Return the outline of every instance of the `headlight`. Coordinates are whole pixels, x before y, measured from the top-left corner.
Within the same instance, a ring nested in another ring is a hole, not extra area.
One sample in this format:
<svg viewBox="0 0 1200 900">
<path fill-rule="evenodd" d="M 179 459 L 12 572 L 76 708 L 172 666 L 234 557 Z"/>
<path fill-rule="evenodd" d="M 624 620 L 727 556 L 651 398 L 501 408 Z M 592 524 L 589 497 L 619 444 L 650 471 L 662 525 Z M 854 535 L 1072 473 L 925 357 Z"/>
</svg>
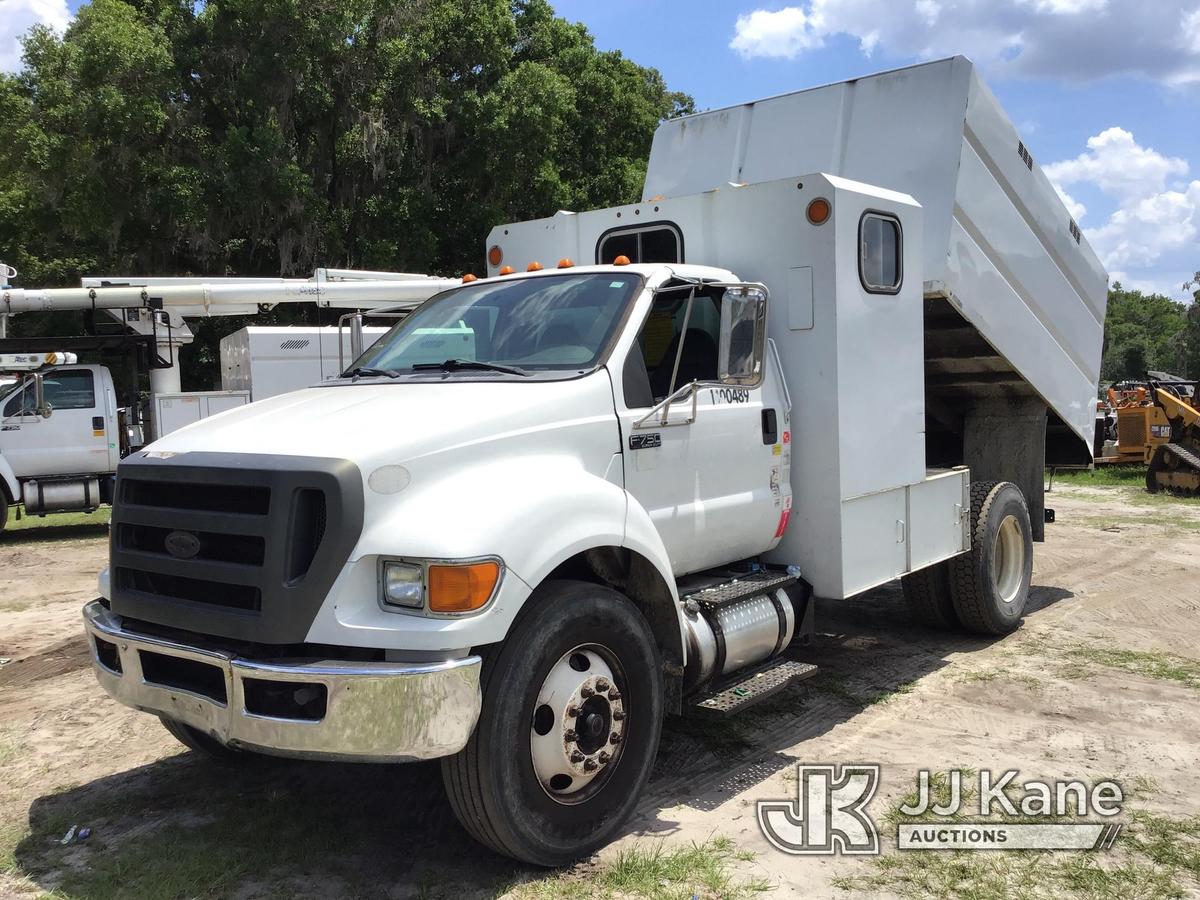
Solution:
<svg viewBox="0 0 1200 900">
<path fill-rule="evenodd" d="M 503 571 L 502 563 L 495 557 L 461 561 L 418 561 L 382 560 L 381 573 L 382 601 L 384 605 L 424 611 L 434 615 L 458 615 L 478 611 L 490 602 L 495 593 Z"/>
<path fill-rule="evenodd" d="M 417 609 L 424 607 L 425 590 L 423 566 L 416 564 L 386 561 L 383 567 L 383 598 L 385 603 L 408 608 Z"/>
</svg>

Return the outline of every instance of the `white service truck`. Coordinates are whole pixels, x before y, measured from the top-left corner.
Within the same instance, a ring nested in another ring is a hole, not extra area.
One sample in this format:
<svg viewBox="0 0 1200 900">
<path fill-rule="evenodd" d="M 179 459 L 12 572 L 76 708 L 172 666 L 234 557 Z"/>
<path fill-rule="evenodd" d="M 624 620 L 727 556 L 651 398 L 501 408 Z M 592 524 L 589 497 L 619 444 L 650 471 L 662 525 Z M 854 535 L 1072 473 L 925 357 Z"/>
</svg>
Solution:
<svg viewBox="0 0 1200 900">
<path fill-rule="evenodd" d="M 250 314 L 279 303 L 314 302 L 323 307 L 410 309 L 452 281 L 402 273 L 318 269 L 310 279 L 264 278 L 260 279 L 115 276 L 84 277 L 81 288 L 30 290 L 8 286 L 16 271 L 0 263 L 0 374 L 13 376 L 0 382 L 0 532 L 18 503 L 29 516 L 68 511 L 91 512 L 112 500 L 117 464 L 125 455 L 180 427 L 250 402 L 252 373 L 261 373 L 254 399 L 293 390 L 338 373 L 339 346 L 367 345 L 387 329 L 361 327 L 361 318 L 348 313 L 350 329 L 267 328 L 265 340 L 236 342 L 255 328 L 237 332 L 222 378 L 235 382 L 222 391 L 182 392 L 177 354 L 193 339 L 185 317 Z M 108 368 L 94 364 L 63 363 L 64 353 L 7 353 L 2 349 L 22 341 L 4 339 L 9 315 L 64 309 L 98 310 L 121 324 L 122 335 L 64 340 L 93 349 L 136 343 L 149 370 L 150 393 L 145 411 L 136 396 L 123 405 Z M 226 342 L 222 341 L 222 362 L 226 362 Z M 255 349 L 268 359 L 255 360 Z"/>
<path fill-rule="evenodd" d="M 120 702 L 154 714 L 189 748 L 234 760 L 255 753 L 343 760 L 403 761 L 441 757 L 446 790 L 459 821 L 482 843 L 522 861 L 556 866 L 593 851 L 618 832 L 647 782 L 666 714 L 730 715 L 814 671 L 796 649 L 814 630 L 812 597 L 845 598 L 898 577 L 919 619 L 994 635 L 1017 628 L 1027 599 L 1034 541 L 1042 535 L 1042 463 L 1056 443 L 1088 453 L 1105 302 L 1105 273 L 968 60 L 958 58 L 664 123 L 656 136 L 642 203 L 496 227 L 487 240 L 488 273 L 435 296 L 377 342 L 338 379 L 184 428 L 120 463 L 113 517 L 111 563 L 84 617 L 100 685 Z M 455 357 L 431 361 L 422 341 L 452 328 L 467 335 Z"/>
</svg>

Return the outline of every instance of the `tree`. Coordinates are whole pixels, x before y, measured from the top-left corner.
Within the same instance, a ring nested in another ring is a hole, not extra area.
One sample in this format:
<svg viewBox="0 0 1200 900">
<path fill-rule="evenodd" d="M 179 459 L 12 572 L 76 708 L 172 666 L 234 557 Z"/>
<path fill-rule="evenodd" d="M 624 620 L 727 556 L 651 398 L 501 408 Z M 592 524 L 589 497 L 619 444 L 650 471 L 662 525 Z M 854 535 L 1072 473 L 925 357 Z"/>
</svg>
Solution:
<svg viewBox="0 0 1200 900">
<path fill-rule="evenodd" d="M 1187 363 L 1179 339 L 1186 325 L 1185 306 L 1165 296 L 1126 289 L 1117 281 L 1110 287 L 1104 333 L 1104 347 L 1100 379 L 1105 382 L 1144 378 L 1148 369 L 1184 373 Z"/>
<path fill-rule="evenodd" d="M 658 72 L 596 47 L 585 27 L 557 18 L 547 0 L 207 0 L 92 0 L 61 37 L 37 28 L 25 38 L 25 70 L 0 77 L 0 115 L 7 137 L 0 145 L 0 258 L 22 270 L 22 284 L 72 284 L 84 273 L 295 275 L 322 265 L 452 274 L 481 266 L 486 232 L 500 222 L 637 200 L 654 127 L 664 118 L 692 110 L 692 99 L 669 90 Z M 196 323 L 197 343 L 184 357 L 185 371 L 214 380 L 216 341 L 239 322 L 215 320 Z M 279 310 L 275 319 L 313 318 L 312 311 Z M 21 316 L 13 330 L 28 333 L 43 326 Z"/>
</svg>

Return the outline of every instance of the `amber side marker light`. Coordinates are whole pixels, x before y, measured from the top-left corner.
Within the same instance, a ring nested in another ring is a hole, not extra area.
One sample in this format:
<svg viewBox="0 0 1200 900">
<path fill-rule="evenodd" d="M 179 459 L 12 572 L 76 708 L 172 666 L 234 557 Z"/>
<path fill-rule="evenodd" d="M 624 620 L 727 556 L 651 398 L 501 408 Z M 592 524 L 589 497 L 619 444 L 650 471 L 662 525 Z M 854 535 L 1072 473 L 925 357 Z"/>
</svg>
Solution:
<svg viewBox="0 0 1200 900">
<path fill-rule="evenodd" d="M 496 267 L 500 265 L 503 260 L 503 251 L 499 245 L 492 245 L 488 251 L 488 261 L 491 266 Z"/>
<path fill-rule="evenodd" d="M 475 611 L 486 605 L 492 595 L 500 575 L 500 566 L 495 560 L 463 565 L 429 565 L 427 591 L 429 611 L 437 613 L 462 613 Z"/>
<path fill-rule="evenodd" d="M 807 218 L 810 223 L 816 225 L 820 225 L 827 221 L 831 212 L 831 208 L 829 202 L 823 198 L 816 198 L 810 202 L 807 208 Z"/>
<path fill-rule="evenodd" d="M 470 283 L 478 280 L 478 276 L 471 273 L 466 273 L 462 278 L 462 284 Z"/>
<path fill-rule="evenodd" d="M 557 268 L 562 269 L 569 268 L 575 266 L 572 260 L 568 258 L 563 258 L 558 261 Z"/>
<path fill-rule="evenodd" d="M 534 261 L 529 263 L 526 271 L 531 272 L 541 271 L 543 269 L 543 265 L 539 261 Z"/>
<path fill-rule="evenodd" d="M 502 267 L 499 271 L 498 275 L 506 275 L 513 274 L 516 270 L 511 266 L 506 266 L 508 265 Z"/>
<path fill-rule="evenodd" d="M 630 265 L 630 259 L 625 255 L 618 255 L 613 261 L 613 265 L 620 266 Z"/>
</svg>

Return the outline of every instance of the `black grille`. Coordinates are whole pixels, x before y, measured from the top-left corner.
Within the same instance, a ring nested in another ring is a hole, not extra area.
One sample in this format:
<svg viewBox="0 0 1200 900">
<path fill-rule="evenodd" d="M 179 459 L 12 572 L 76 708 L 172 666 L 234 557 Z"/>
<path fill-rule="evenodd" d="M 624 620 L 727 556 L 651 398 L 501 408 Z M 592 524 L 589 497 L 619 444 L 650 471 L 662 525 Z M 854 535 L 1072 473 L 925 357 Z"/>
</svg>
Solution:
<svg viewBox="0 0 1200 900">
<path fill-rule="evenodd" d="M 258 611 L 261 607 L 261 590 L 256 587 L 203 580 L 161 573 L 142 571 L 121 567 L 116 569 L 117 585 L 120 590 L 169 599 L 200 603 L 248 611 Z"/>
<path fill-rule="evenodd" d="M 204 531 L 190 532 L 198 541 L 199 549 L 193 558 L 218 562 L 226 562 L 254 566 L 263 565 L 266 543 L 263 537 L 249 535 Z M 146 525 L 124 524 L 119 527 L 117 539 L 120 547 L 124 549 L 159 555 L 165 558 L 172 556 L 167 540 L 170 535 L 178 533 L 175 529 Z"/>
<path fill-rule="evenodd" d="M 303 643 L 319 606 L 357 539 L 362 527 L 362 481 L 357 467 L 345 460 L 233 454 L 190 453 L 160 460 L 134 456 L 120 464 L 112 530 L 113 612 L 123 616 L 203 634 L 269 644 Z"/>
<path fill-rule="evenodd" d="M 270 502 L 270 489 L 251 485 L 201 484 L 178 482 L 146 481 L 129 479 L 122 481 L 121 502 L 155 508 L 182 509 L 262 516 L 268 514 Z"/>
</svg>

